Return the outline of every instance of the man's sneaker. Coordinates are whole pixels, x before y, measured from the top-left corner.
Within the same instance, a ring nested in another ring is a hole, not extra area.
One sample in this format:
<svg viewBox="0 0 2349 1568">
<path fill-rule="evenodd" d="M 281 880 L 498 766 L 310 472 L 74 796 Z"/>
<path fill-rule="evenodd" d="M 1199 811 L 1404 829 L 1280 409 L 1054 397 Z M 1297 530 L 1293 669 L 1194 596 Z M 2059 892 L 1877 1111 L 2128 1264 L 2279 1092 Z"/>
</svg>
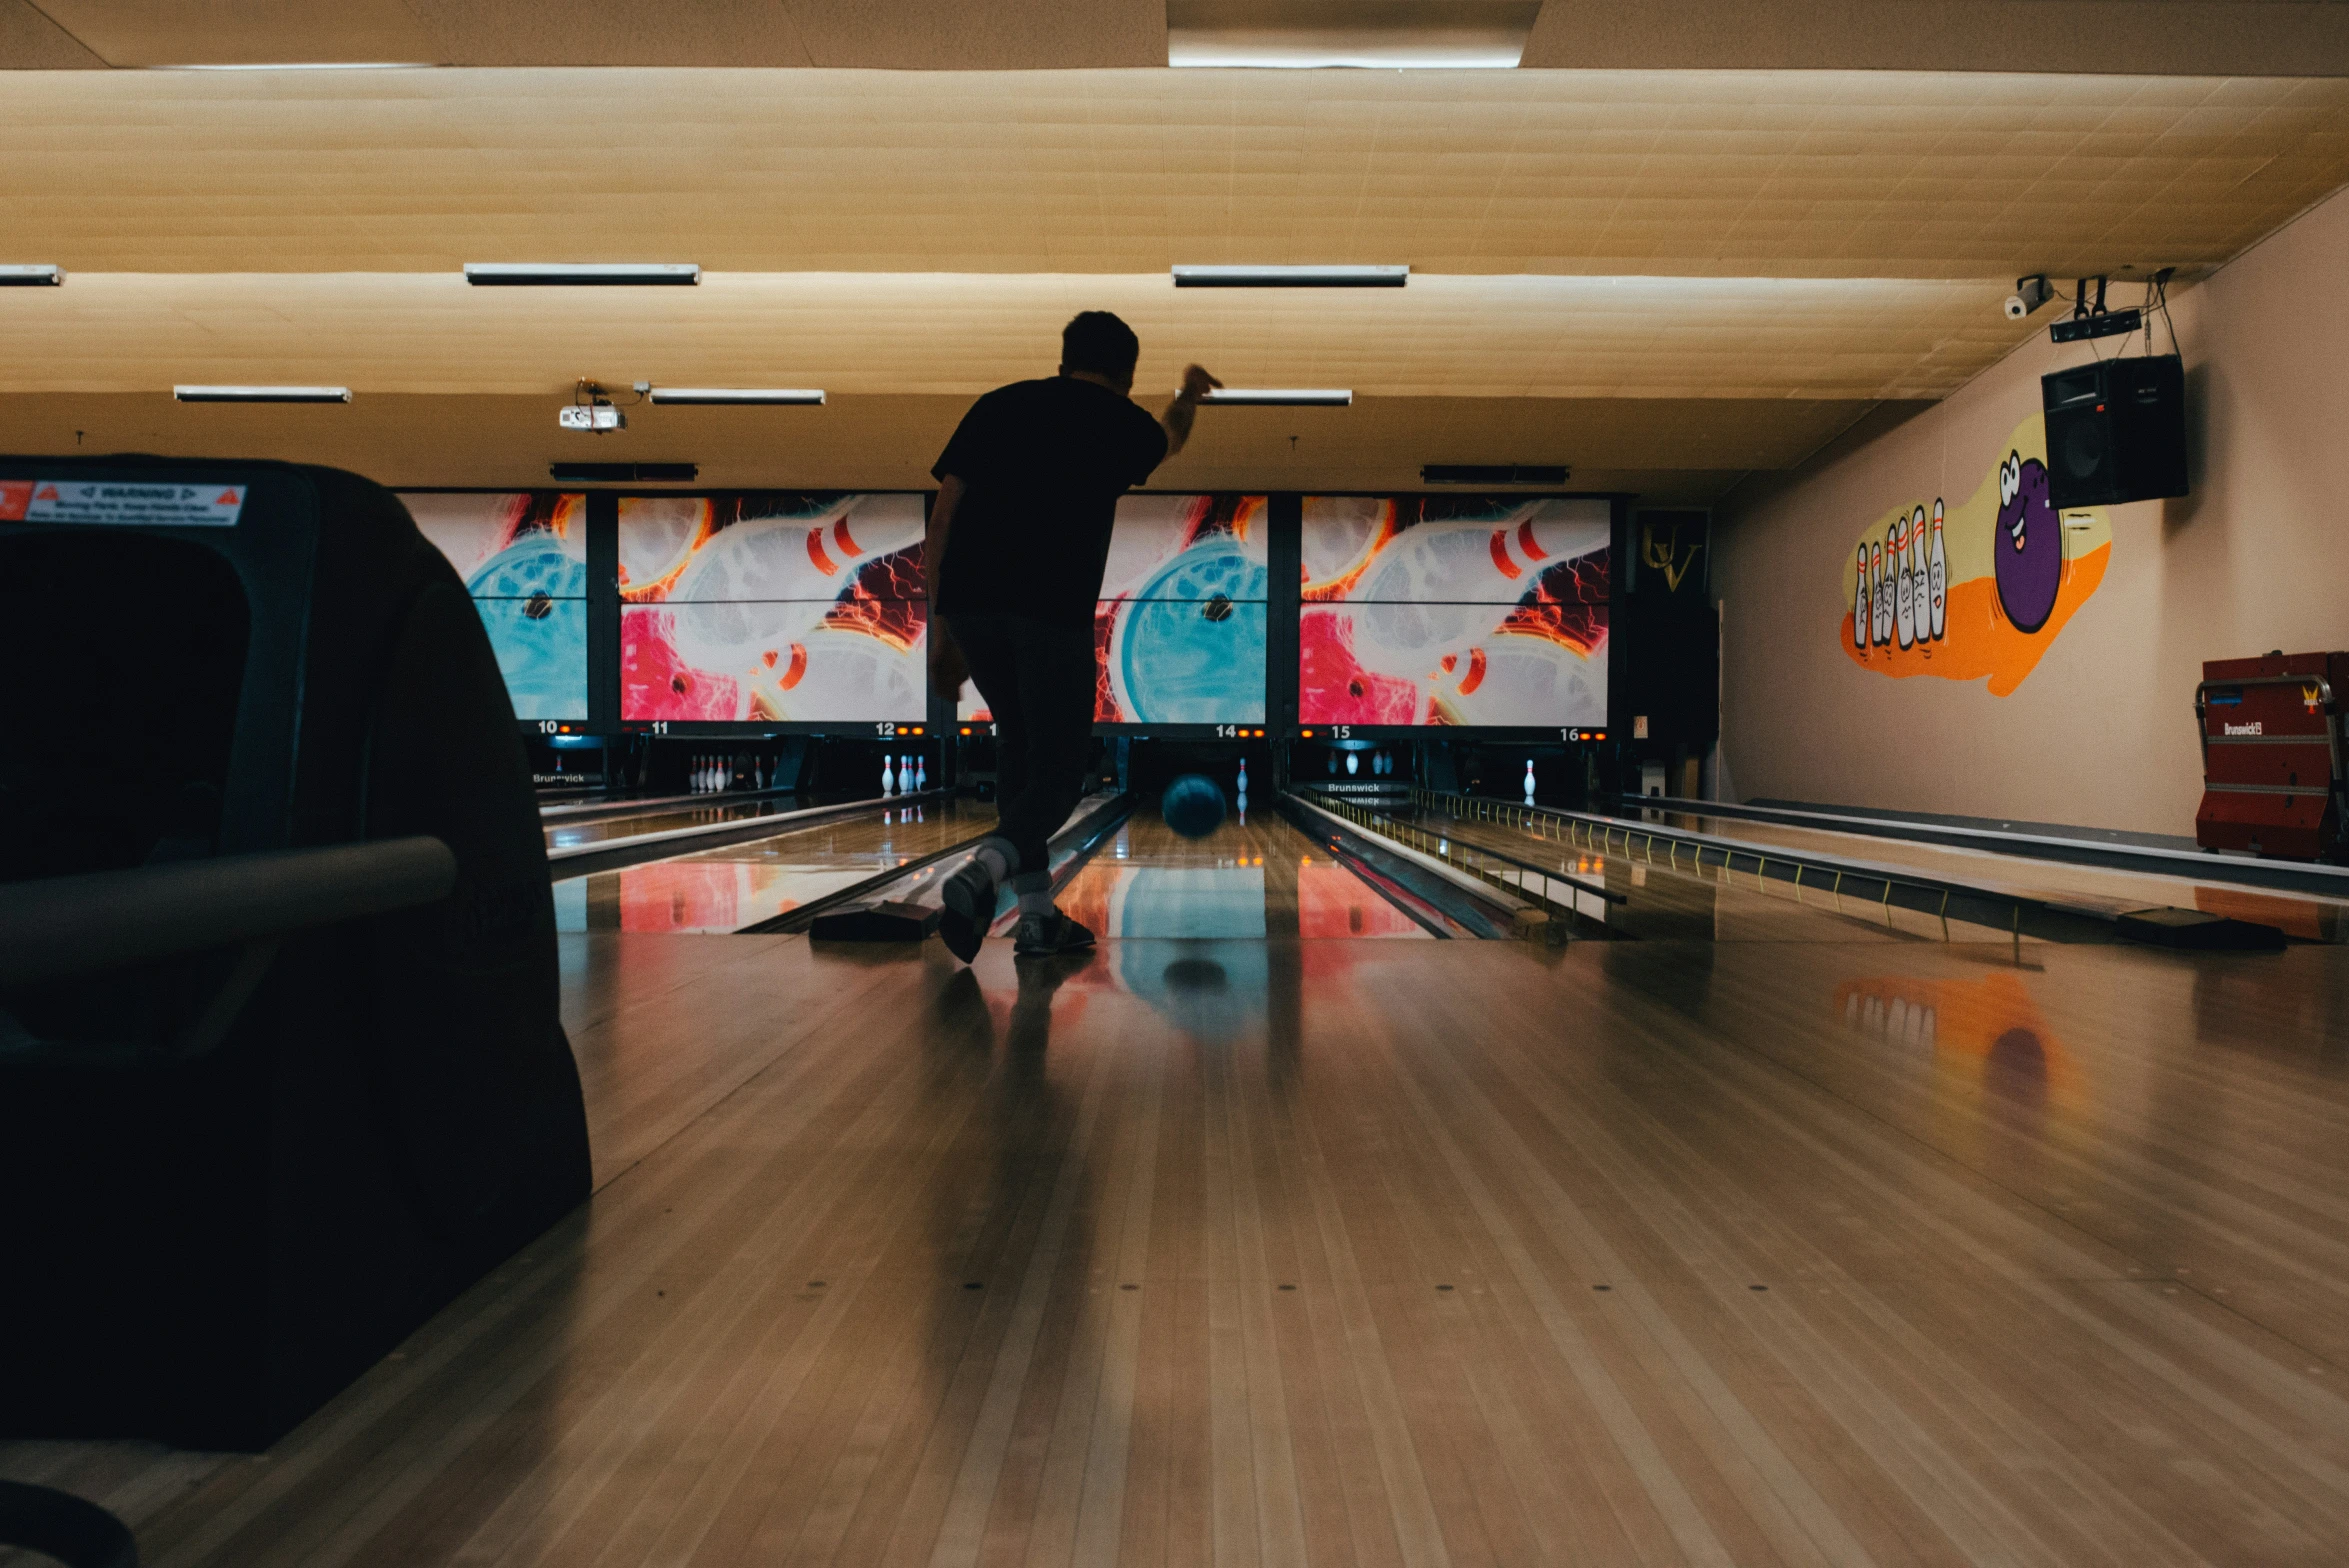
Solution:
<svg viewBox="0 0 2349 1568">
<path fill-rule="evenodd" d="M 1079 922 L 1055 910 L 1041 914 L 1022 914 L 1015 929 L 1015 956 L 1043 956 L 1090 951 L 1095 944 L 1094 934 Z"/>
<path fill-rule="evenodd" d="M 993 919 L 997 897 L 996 882 L 975 856 L 946 879 L 941 890 L 943 906 L 938 927 L 939 935 L 952 954 L 967 965 L 978 956 L 985 931 Z"/>
</svg>

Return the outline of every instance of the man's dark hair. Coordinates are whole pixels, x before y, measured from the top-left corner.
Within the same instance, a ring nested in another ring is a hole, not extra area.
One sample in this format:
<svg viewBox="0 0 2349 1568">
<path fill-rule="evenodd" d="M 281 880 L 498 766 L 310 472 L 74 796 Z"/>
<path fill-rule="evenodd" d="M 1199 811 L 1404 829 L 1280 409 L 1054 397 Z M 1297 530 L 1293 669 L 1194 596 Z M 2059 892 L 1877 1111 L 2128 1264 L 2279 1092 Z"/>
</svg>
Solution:
<svg viewBox="0 0 2349 1568">
<path fill-rule="evenodd" d="M 1084 311 L 1075 316 L 1063 330 L 1061 364 L 1065 371 L 1087 371 L 1114 377 L 1129 376 L 1135 368 L 1139 351 L 1138 337 L 1117 315 L 1104 311 Z"/>
</svg>

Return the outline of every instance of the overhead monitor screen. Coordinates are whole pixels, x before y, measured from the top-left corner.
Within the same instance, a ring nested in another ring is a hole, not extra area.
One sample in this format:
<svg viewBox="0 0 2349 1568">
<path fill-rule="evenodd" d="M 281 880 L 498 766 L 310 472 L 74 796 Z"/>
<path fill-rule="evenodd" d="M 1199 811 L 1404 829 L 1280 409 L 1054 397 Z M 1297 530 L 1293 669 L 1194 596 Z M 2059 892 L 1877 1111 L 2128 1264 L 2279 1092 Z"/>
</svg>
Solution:
<svg viewBox="0 0 2349 1568">
<path fill-rule="evenodd" d="M 921 722 L 926 712 L 925 647 L 927 611 L 920 565 L 926 498 L 912 493 L 867 494 L 752 492 L 711 496 L 622 497 L 618 504 L 618 554 L 622 608 L 622 718 L 627 721 L 748 722 Z"/>
<path fill-rule="evenodd" d="M 543 491 L 491 493 L 409 492 L 399 494 L 421 531 L 455 565 L 485 625 L 519 720 L 586 720 L 588 716 L 585 499 L 581 494 Z"/>
<path fill-rule="evenodd" d="M 1266 549 L 1266 498 L 1259 495 L 1128 495 L 1119 501 L 1094 627 L 1100 666 L 1094 721 L 1113 724 L 1263 724 L 1266 710 L 1265 687 L 1269 577 Z M 963 719 L 984 721 L 989 715 L 974 685 L 965 685 L 958 708 Z"/>
<path fill-rule="evenodd" d="M 1602 726 L 1606 721 L 1611 508 L 1607 500 L 1432 496 L 1309 497 L 1303 499 L 1299 717 L 1302 723 L 1408 726 L 1543 727 Z"/>
</svg>

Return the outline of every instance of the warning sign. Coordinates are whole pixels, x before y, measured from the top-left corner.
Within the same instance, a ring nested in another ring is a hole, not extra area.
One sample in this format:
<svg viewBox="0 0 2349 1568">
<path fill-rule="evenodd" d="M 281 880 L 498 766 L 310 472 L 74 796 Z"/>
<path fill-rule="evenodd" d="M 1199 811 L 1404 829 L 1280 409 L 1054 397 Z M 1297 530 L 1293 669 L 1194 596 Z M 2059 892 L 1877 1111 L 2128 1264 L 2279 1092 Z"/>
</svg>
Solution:
<svg viewBox="0 0 2349 1568">
<path fill-rule="evenodd" d="M 0 481 L 0 520 L 69 525 L 119 525 L 192 527 L 232 527 L 237 525 L 248 486 L 240 485 L 37 480 L 31 481 Z"/>
</svg>

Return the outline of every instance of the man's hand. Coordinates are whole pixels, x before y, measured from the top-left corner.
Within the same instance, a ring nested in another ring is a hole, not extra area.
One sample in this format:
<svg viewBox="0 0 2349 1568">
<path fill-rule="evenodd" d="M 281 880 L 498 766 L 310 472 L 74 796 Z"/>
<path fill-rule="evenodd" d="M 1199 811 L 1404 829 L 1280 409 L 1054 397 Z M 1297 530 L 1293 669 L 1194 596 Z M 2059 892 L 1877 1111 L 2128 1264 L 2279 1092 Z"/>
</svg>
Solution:
<svg viewBox="0 0 2349 1568">
<path fill-rule="evenodd" d="M 1200 400 L 1211 390 L 1223 386 L 1222 382 L 1196 363 L 1186 367 L 1181 388 L 1160 419 L 1168 438 L 1167 455 L 1171 457 L 1182 450 L 1192 429 Z"/>
<path fill-rule="evenodd" d="M 1194 402 L 1200 401 L 1210 390 L 1222 387 L 1223 383 L 1196 363 L 1187 366 L 1184 372 L 1180 396 Z"/>
</svg>

